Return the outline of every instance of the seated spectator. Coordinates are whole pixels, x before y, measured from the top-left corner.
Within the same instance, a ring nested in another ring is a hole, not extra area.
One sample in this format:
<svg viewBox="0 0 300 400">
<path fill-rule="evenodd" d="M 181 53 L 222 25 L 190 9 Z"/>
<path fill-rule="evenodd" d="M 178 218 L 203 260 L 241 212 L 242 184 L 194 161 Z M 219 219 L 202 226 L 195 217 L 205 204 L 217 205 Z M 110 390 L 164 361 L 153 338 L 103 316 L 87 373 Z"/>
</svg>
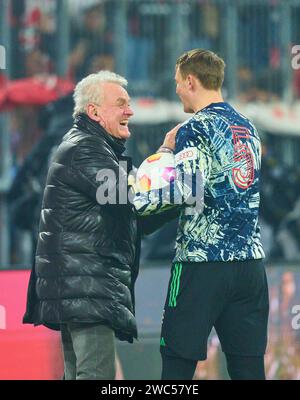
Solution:
<svg viewBox="0 0 300 400">
<path fill-rule="evenodd" d="M 53 151 L 60 142 L 62 137 L 65 133 L 72 125 L 72 118 L 70 117 L 73 106 L 72 96 L 70 95 L 47 106 L 41 113 L 43 117 L 43 128 L 46 131 L 29 152 L 17 170 L 8 196 L 11 209 L 11 216 L 14 226 L 31 232 L 32 239 L 34 243 L 33 248 L 35 252 L 35 244 L 37 237 L 37 233 L 40 211 L 42 196 L 49 164 Z"/>
<path fill-rule="evenodd" d="M 88 71 L 88 74 L 93 73 L 95 73 L 101 70 L 105 70 L 114 71 L 114 58 L 110 55 L 104 54 L 102 55 L 97 55 L 92 58 L 90 64 Z"/>
<path fill-rule="evenodd" d="M 49 74 L 50 72 L 50 62 L 49 58 L 45 52 L 44 54 L 41 50 L 37 49 L 32 49 L 25 54 L 25 76 L 27 77 L 31 77 L 33 76 Z"/>
<path fill-rule="evenodd" d="M 71 48 L 72 48 L 69 60 L 69 73 L 77 80 L 79 80 L 89 73 L 91 68 L 90 66 L 92 62 L 99 61 L 99 57 L 105 57 L 106 60 L 110 59 L 110 66 L 113 62 L 113 46 L 111 29 L 106 19 L 105 6 L 104 4 L 97 4 L 83 9 L 83 18 L 82 23 L 78 26 L 73 26 L 71 30 Z"/>
<path fill-rule="evenodd" d="M 294 95 L 296 99 L 300 99 L 300 66 L 298 69 L 294 71 L 293 84 Z"/>
<path fill-rule="evenodd" d="M 280 226 L 276 239 L 277 244 L 280 246 L 282 253 L 283 259 L 290 261 L 300 260 L 300 198 L 296 203 L 292 211 L 285 217 Z"/>
</svg>

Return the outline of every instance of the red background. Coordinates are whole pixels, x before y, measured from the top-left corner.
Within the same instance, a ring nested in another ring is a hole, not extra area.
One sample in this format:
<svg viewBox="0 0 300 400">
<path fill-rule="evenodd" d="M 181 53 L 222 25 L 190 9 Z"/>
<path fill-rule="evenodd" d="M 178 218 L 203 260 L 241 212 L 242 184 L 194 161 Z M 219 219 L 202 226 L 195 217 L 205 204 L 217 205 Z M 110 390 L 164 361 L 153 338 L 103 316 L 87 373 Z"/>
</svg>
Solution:
<svg viewBox="0 0 300 400">
<path fill-rule="evenodd" d="M 61 349 L 59 332 L 52 331 L 42 326 L 37 327 L 22 324 L 23 315 L 25 311 L 27 288 L 30 271 L 24 270 L 16 270 L 12 271 L 0 271 L 0 380 L 8 379 L 11 380 L 38 380 L 61 379 L 63 374 L 63 362 Z M 5 317 L 3 314 L 5 308 Z"/>
</svg>

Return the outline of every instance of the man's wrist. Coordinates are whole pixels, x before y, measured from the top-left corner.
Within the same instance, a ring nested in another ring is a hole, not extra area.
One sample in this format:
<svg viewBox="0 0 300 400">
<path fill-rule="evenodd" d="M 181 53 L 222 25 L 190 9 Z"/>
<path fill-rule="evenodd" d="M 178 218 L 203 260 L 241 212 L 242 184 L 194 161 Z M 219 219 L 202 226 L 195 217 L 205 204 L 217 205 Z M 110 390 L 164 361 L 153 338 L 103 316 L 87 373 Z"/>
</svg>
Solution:
<svg viewBox="0 0 300 400">
<path fill-rule="evenodd" d="M 169 153 L 173 154 L 174 153 L 173 149 L 169 148 L 171 147 L 165 146 L 160 146 L 156 153 Z"/>
</svg>

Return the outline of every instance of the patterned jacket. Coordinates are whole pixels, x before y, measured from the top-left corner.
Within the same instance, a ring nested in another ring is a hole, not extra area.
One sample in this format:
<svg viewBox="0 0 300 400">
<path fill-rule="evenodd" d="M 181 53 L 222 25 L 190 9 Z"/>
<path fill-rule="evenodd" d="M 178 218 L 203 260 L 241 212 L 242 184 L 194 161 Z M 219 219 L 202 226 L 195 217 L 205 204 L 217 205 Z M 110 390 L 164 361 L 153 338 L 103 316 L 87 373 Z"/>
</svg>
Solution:
<svg viewBox="0 0 300 400">
<path fill-rule="evenodd" d="M 260 238 L 260 230 L 258 224 L 259 198 L 259 184 L 261 160 L 261 152 L 260 141 L 257 130 L 249 120 L 235 110 L 227 103 L 213 103 L 195 114 L 182 125 L 177 134 L 175 153 L 176 178 L 170 187 L 168 193 L 157 190 L 136 194 L 134 202 L 137 212 L 142 216 L 164 211 L 171 207 L 180 207 L 181 211 L 180 215 L 176 241 L 176 254 L 174 262 L 209 262 L 260 259 L 265 257 Z"/>
</svg>

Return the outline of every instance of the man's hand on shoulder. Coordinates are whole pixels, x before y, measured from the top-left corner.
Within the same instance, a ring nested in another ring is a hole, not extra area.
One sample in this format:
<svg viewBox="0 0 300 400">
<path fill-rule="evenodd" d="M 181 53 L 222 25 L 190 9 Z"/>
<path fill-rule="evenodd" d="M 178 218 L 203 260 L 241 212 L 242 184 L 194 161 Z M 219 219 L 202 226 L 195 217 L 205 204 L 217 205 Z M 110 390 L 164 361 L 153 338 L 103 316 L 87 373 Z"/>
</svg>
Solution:
<svg viewBox="0 0 300 400">
<path fill-rule="evenodd" d="M 182 124 L 181 123 L 177 125 L 172 129 L 170 131 L 166 133 L 165 138 L 163 143 L 160 147 L 157 152 L 163 151 L 162 152 L 166 151 L 173 152 L 175 149 L 175 143 L 176 135 L 178 131 Z"/>
</svg>

